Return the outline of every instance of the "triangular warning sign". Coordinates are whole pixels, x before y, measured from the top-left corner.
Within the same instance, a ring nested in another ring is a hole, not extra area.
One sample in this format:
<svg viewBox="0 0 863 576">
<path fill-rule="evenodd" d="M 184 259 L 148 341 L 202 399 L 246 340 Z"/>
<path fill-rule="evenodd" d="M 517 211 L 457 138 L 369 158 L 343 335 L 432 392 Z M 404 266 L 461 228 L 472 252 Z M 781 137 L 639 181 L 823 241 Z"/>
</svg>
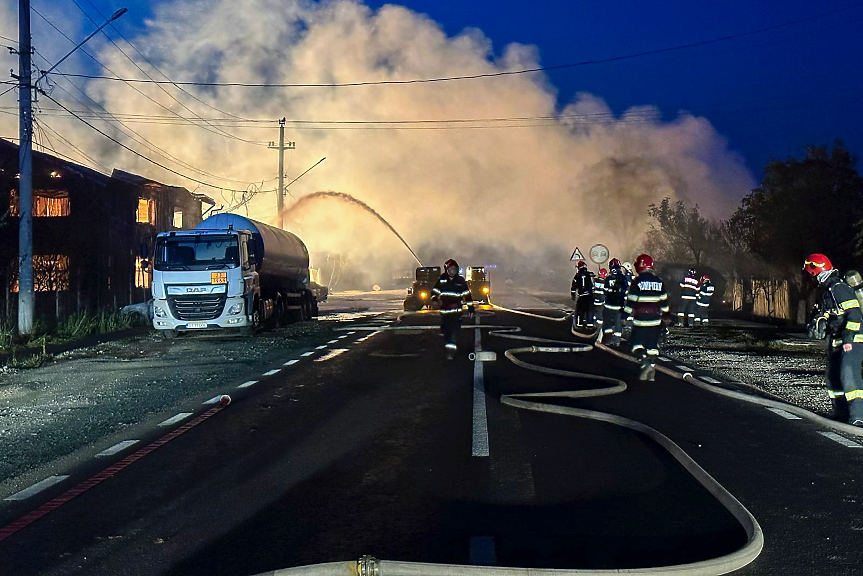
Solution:
<svg viewBox="0 0 863 576">
<path fill-rule="evenodd" d="M 584 260 L 584 257 L 580 251 L 580 250 L 577 246 L 574 250 L 572 255 L 570 259 L 571 261 Z"/>
</svg>

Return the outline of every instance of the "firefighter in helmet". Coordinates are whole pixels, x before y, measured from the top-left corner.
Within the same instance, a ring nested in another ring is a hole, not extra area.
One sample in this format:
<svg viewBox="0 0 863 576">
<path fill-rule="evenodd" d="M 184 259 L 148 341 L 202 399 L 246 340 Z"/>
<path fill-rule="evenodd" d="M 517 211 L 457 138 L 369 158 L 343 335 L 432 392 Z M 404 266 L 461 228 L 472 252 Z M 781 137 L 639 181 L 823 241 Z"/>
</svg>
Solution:
<svg viewBox="0 0 863 576">
<path fill-rule="evenodd" d="M 471 293 L 466 281 L 459 273 L 459 264 L 453 259 L 448 259 L 444 265 L 444 271 L 432 290 L 433 298 L 440 301 L 441 328 L 445 341 L 446 354 L 448 359 L 454 359 L 457 349 L 457 341 L 461 326 L 461 320 L 463 309 L 463 304 L 467 305 L 469 313 L 473 314 L 474 308 Z"/>
<path fill-rule="evenodd" d="M 590 318 L 590 312 L 593 295 L 593 283 L 592 276 L 584 259 L 577 262 L 577 271 L 572 281 L 571 292 L 572 299 L 575 300 L 575 307 L 574 328 L 586 328 Z"/>
<path fill-rule="evenodd" d="M 599 270 L 598 275 L 592 278 L 593 282 L 593 307 L 591 315 L 591 325 L 596 326 L 600 334 L 602 333 L 603 319 L 603 310 L 605 299 L 605 286 L 608 273 L 607 269 L 603 268 Z"/>
<path fill-rule="evenodd" d="M 699 282 L 696 276 L 696 269 L 690 268 L 687 273 L 681 280 L 679 285 L 681 292 L 681 299 L 679 308 L 677 314 L 679 323 L 685 326 L 689 326 L 694 325 L 696 314 L 696 301 L 699 289 Z"/>
<path fill-rule="evenodd" d="M 629 285 L 619 260 L 615 258 L 608 263 L 610 271 L 605 281 L 605 299 L 603 309 L 603 316 L 602 331 L 599 337 L 600 342 L 619 346 L 622 335 L 622 318 L 623 308 L 626 303 L 626 297 Z"/>
<path fill-rule="evenodd" d="M 841 277 L 828 258 L 819 252 L 808 256 L 804 264 L 804 270 L 818 282 L 822 289 L 820 309 L 825 320 L 828 349 L 826 380 L 827 390 L 833 404 L 835 418 L 863 428 L 863 379 L 861 379 L 861 361 L 863 361 L 863 333 L 860 326 L 863 319 L 859 303 L 853 290 Z"/>
<path fill-rule="evenodd" d="M 704 274 L 700 279 L 696 302 L 697 310 L 695 320 L 696 325 L 708 326 L 709 322 L 708 312 L 715 289 L 708 275 Z"/>
<path fill-rule="evenodd" d="M 663 316 L 668 315 L 670 311 L 667 293 L 663 282 L 653 271 L 654 264 L 651 255 L 641 253 L 636 260 L 635 269 L 638 274 L 630 287 L 625 311 L 631 314 L 633 327 L 630 339 L 633 353 L 641 359 L 639 379 L 653 381 L 655 376 L 655 363 L 659 353 L 659 340 L 663 327 Z"/>
</svg>

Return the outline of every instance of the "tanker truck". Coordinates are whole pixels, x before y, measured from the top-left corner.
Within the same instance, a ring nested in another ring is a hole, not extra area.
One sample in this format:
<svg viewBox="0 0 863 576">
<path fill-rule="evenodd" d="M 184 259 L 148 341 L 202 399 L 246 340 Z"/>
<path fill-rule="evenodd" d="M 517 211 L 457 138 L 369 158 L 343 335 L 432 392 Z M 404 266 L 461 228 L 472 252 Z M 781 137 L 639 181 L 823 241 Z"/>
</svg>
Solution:
<svg viewBox="0 0 863 576">
<path fill-rule="evenodd" d="M 318 302 L 327 299 L 327 288 L 311 282 L 309 278 L 309 253 L 303 242 L 295 234 L 234 214 L 224 213 L 207 217 L 194 230 L 163 232 L 157 235 L 153 252 L 152 311 L 153 326 L 166 338 L 172 338 L 181 332 L 224 330 L 237 330 L 246 335 L 254 335 L 266 322 L 281 325 L 295 321 L 308 320 L 318 315 Z M 145 244 L 142 248 L 142 257 L 149 251 Z"/>
</svg>

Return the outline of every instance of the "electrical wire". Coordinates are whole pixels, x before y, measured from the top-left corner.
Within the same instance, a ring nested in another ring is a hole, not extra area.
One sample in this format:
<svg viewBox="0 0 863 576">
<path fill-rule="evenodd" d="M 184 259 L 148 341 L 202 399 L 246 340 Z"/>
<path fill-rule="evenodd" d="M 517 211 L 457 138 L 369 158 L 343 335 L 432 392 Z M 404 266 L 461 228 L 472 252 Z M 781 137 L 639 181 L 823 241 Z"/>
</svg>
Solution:
<svg viewBox="0 0 863 576">
<path fill-rule="evenodd" d="M 74 74 L 63 74 L 69 76 L 102 80 L 141 83 L 158 83 L 188 86 L 219 86 L 265 88 L 323 88 L 434 83 L 512 76 L 538 72 L 575 68 L 627 60 L 665 53 L 681 51 L 759 34 L 811 21 L 847 11 L 863 6 L 863 1 L 845 7 L 749 31 L 726 35 L 705 40 L 617 56 L 557 65 L 543 66 L 514 70 L 444 77 L 346 82 L 342 83 L 257 83 L 235 82 L 191 82 L 157 81 L 96 75 Z"/>
<path fill-rule="evenodd" d="M 246 190 L 233 189 L 223 186 L 216 185 L 184 174 L 156 161 L 149 158 L 131 148 L 87 121 L 73 113 L 64 106 L 58 101 L 46 94 L 46 97 L 60 107 L 66 110 L 76 118 L 83 123 L 106 138 L 144 160 L 158 167 L 183 178 L 214 189 L 240 193 L 245 193 Z M 275 190 L 266 190 L 270 192 Z"/>
<path fill-rule="evenodd" d="M 101 32 L 118 51 L 142 73 L 149 79 L 153 81 L 153 78 L 111 38 L 103 28 Z M 161 84 L 155 85 L 166 95 L 198 119 L 202 119 L 199 115 L 185 104 L 167 91 Z M 259 143 L 254 142 L 244 139 L 220 129 L 205 121 L 203 122 L 212 127 L 219 132 L 230 138 L 236 138 L 242 141 L 259 145 Z M 77 0 L 71 0 L 75 5 L 94 25 L 98 26 L 100 24 L 92 19 Z M 163 72 L 162 74 L 170 81 L 170 79 Z M 116 29 L 111 25 L 112 28 Z"/>
<path fill-rule="evenodd" d="M 154 104 L 179 118 L 185 118 L 170 108 L 159 102 L 144 92 L 132 85 L 127 83 L 130 88 Z M 198 127 L 209 132 L 257 146 L 267 147 L 265 143 L 251 141 L 226 133 L 221 133 L 203 125 L 195 124 Z M 34 12 L 51 27 L 74 45 L 76 43 L 52 22 L 34 7 L 30 7 Z M 102 68 L 115 75 L 117 74 L 105 65 L 85 49 L 80 47 L 80 50 Z"/>
</svg>

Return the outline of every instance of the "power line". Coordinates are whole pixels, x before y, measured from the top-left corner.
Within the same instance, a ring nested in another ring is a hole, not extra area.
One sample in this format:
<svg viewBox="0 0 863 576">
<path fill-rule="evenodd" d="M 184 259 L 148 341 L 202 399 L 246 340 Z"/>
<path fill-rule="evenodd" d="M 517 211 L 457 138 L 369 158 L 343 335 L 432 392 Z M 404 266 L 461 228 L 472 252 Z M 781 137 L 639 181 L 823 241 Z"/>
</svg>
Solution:
<svg viewBox="0 0 863 576">
<path fill-rule="evenodd" d="M 60 107 L 67 110 L 70 114 L 92 129 L 111 141 L 144 160 L 171 173 L 186 179 L 211 188 L 239 193 L 245 193 L 245 190 L 234 189 L 209 183 L 184 174 L 147 157 L 143 155 L 109 135 L 79 116 L 73 113 L 64 106 L 58 101 L 46 94 L 46 97 Z M 275 189 L 266 191 L 266 192 L 275 191 Z"/>
<path fill-rule="evenodd" d="M 104 29 L 100 31 L 118 51 L 141 72 L 149 79 L 154 79 L 110 37 Z M 156 86 L 166 95 L 198 119 L 202 119 L 198 114 L 166 90 L 160 83 Z M 236 138 L 244 142 L 251 143 L 256 145 L 260 144 L 236 136 L 218 128 L 204 121 L 205 124 L 209 125 L 219 132 L 228 137 Z M 98 23 L 90 17 L 77 0 L 71 0 L 75 5 L 94 25 L 98 26 Z M 170 81 L 170 79 L 163 72 L 162 74 Z M 111 25 L 113 29 L 119 33 L 113 25 Z M 97 12 L 101 15 L 97 8 Z"/>
<path fill-rule="evenodd" d="M 581 67 L 615 62 L 666 53 L 686 50 L 759 34 L 811 21 L 857 8 L 863 6 L 863 1 L 849 6 L 750 31 L 731 34 L 710 39 L 657 49 L 642 51 L 630 54 L 558 65 L 544 66 L 515 70 L 443 77 L 396 80 L 361 81 L 338 83 L 267 83 L 221 82 L 162 81 L 94 75 L 61 73 L 53 72 L 54 74 L 91 79 L 140 83 L 172 84 L 178 86 L 214 86 L 268 88 L 323 88 L 383 85 L 399 85 L 446 82 L 512 76 L 531 73 Z"/>
<path fill-rule="evenodd" d="M 179 118 L 185 118 L 170 108 L 159 102 L 133 85 L 126 83 L 130 88 L 154 104 Z M 230 134 L 225 132 L 221 133 L 199 124 L 194 124 L 202 129 L 212 133 L 254 145 L 259 146 L 266 146 L 263 143 L 250 141 Z M 34 7 L 30 7 L 37 15 L 71 43 L 76 44 L 70 37 Z M 79 49 L 102 68 L 115 75 L 116 73 L 83 48 Z"/>
</svg>

